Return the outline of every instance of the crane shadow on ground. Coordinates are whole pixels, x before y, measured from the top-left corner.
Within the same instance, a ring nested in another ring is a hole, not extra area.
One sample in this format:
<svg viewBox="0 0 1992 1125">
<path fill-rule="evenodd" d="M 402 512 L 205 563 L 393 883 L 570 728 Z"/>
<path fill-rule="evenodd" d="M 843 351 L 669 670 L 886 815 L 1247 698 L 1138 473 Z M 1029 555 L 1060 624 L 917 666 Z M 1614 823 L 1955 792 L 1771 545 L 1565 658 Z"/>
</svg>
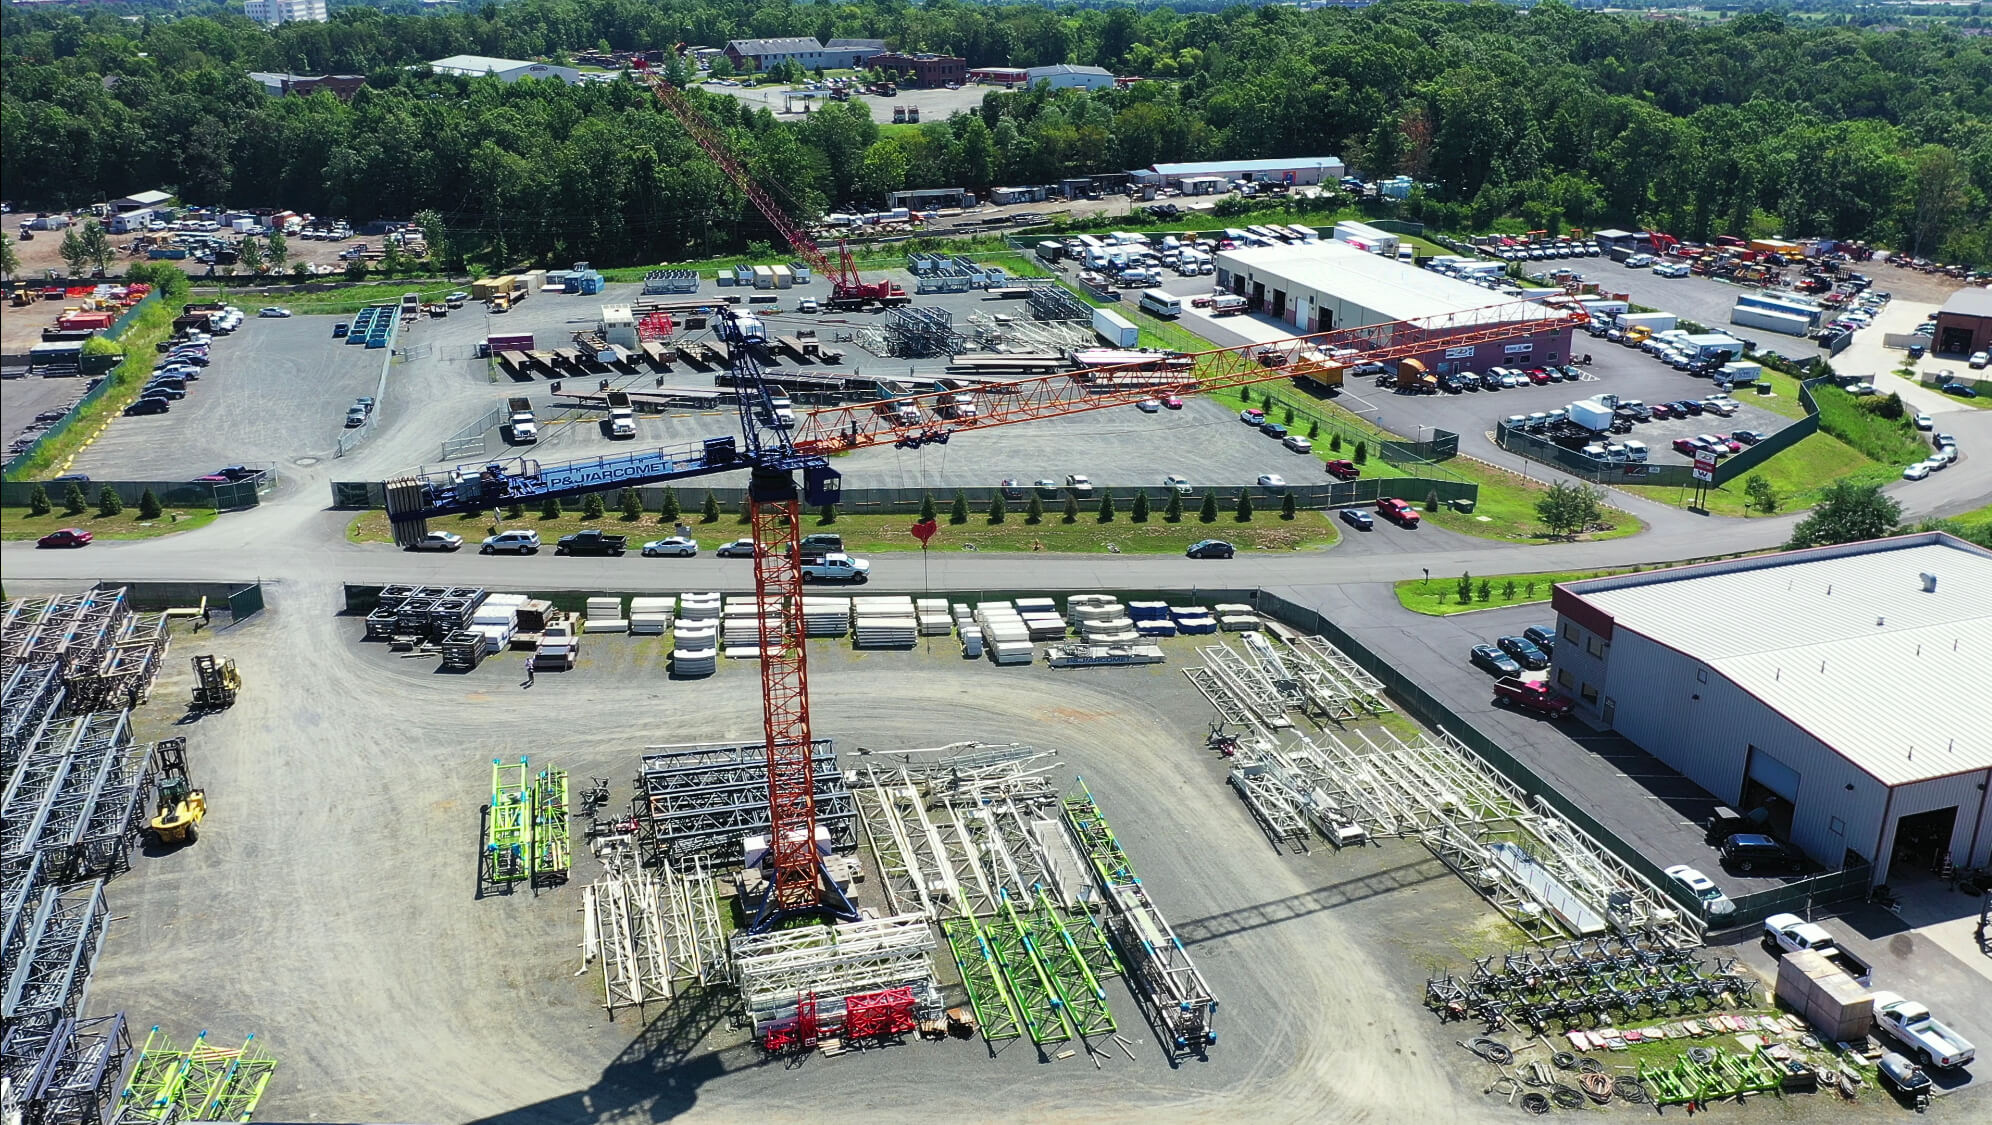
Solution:
<svg viewBox="0 0 1992 1125">
<path fill-rule="evenodd" d="M 1250 931 L 1295 921 L 1305 917 L 1367 899 L 1374 898 L 1450 876 L 1451 872 L 1436 857 L 1427 857 L 1282 898 L 1194 919 L 1173 928 L 1185 945 L 1213 941 Z"/>
<path fill-rule="evenodd" d="M 605 1066 L 599 1079 L 587 1088 L 478 1119 L 476 1125 L 543 1125 L 584 1122 L 665 1121 L 686 1113 L 696 1105 L 701 1085 L 736 1071 L 770 1064 L 770 1058 L 750 1042 L 711 1050 L 703 1047 L 710 1035 L 727 1023 L 737 1006 L 737 994 L 724 984 L 687 989 L 653 1012 L 635 1039 Z"/>
</svg>

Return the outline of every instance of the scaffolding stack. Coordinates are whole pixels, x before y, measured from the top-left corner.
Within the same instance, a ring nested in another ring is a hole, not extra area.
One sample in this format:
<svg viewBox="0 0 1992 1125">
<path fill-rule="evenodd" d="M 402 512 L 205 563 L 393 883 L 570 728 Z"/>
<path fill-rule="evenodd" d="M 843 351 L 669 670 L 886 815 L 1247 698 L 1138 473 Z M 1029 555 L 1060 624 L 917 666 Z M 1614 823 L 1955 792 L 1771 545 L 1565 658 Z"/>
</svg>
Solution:
<svg viewBox="0 0 1992 1125">
<path fill-rule="evenodd" d="M 0 801 L 0 858 L 12 870 L 25 868 L 31 856 L 39 859 L 40 877 L 55 883 L 117 874 L 129 867 L 130 845 L 142 816 L 151 781 L 152 745 L 131 743 L 126 711 L 109 711 L 48 722 L 9 780 Z"/>
<path fill-rule="evenodd" d="M 251 1034 L 240 1048 L 223 1048 L 208 1044 L 208 1032 L 203 1030 L 186 1050 L 176 1048 L 157 1025 L 151 1029 L 121 1095 L 120 1122 L 156 1122 L 165 1125 L 187 1121 L 250 1121 L 277 1065 Z"/>
<path fill-rule="evenodd" d="M 0 688 L 0 790 L 5 787 L 23 758 L 39 736 L 44 724 L 60 712 L 64 695 L 59 666 L 53 663 L 14 665 L 4 676 L 4 688 Z"/>
<path fill-rule="evenodd" d="M 1038 321 L 1091 323 L 1092 308 L 1051 279 L 1025 279 L 1024 284 L 1029 288 L 1028 303 L 1032 317 Z"/>
<path fill-rule="evenodd" d="M 947 310 L 929 306 L 908 305 L 889 309 L 885 325 L 887 355 L 903 358 L 951 357 L 968 349 L 965 338 L 953 328 L 951 315 Z"/>
<path fill-rule="evenodd" d="M 714 983 L 732 977 L 718 903 L 719 888 L 703 860 L 695 857 L 683 870 L 645 868 L 640 862 L 633 837 L 619 834 L 599 841 L 595 849 L 604 866 L 604 877 L 583 889 L 583 968 L 600 959 L 605 1007 L 612 1018 L 618 1009 L 643 1006 L 671 999 L 680 988 Z"/>
<path fill-rule="evenodd" d="M 937 943 L 923 915 L 905 914 L 834 925 L 816 925 L 734 937 L 731 952 L 741 994 L 756 1039 L 773 1047 L 808 1044 L 822 1027 L 844 1025 L 850 1017 L 849 1003 L 873 1000 L 879 993 L 906 989 L 905 997 L 919 1018 L 937 1018 L 942 1002 L 935 980 L 932 955 Z"/>
<path fill-rule="evenodd" d="M 7 1036 L 52 1033 L 63 1020 L 77 1013 L 100 947 L 108 914 L 104 904 L 104 879 L 95 879 L 86 883 L 42 889 L 37 901 L 26 902 L 17 933 L 10 932 L 6 940 L 14 953 L 7 959 L 4 998 L 0 998 L 0 1019 L 8 1028 Z"/>
<path fill-rule="evenodd" d="M 10 600 L 0 615 L 0 675 L 10 681 L 21 666 L 55 665 L 65 691 L 61 706 L 69 713 L 129 708 L 143 701 L 168 647 L 163 614 L 137 614 L 129 605 L 124 587 L 43 598 Z"/>
<path fill-rule="evenodd" d="M 480 885 L 498 888 L 525 881 L 534 887 L 557 885 L 567 880 L 572 862 L 571 845 L 569 783 L 566 771 L 550 767 L 533 776 L 528 758 L 522 757 L 513 765 L 493 758 L 491 802 L 486 807 Z"/>
<path fill-rule="evenodd" d="M 1067 827 L 1085 854 L 1089 865 L 1105 895 L 1105 924 L 1126 961 L 1128 976 L 1144 1006 L 1144 1011 L 1174 1058 L 1189 1053 L 1201 1055 L 1217 1041 L 1213 1023 L 1218 1004 L 1185 948 L 1152 902 L 1082 778 L 1077 784 L 1077 793 L 1063 798 L 1063 815 Z"/>
<path fill-rule="evenodd" d="M 20 1120 L 38 1125 L 99 1125 L 110 1118 L 118 1097 L 122 1076 L 132 1051 L 122 1012 L 89 1019 L 64 1018 L 46 1032 L 12 1025 L 0 1041 L 0 1071 L 12 1084 L 12 1096 L 20 1108 Z"/>
<path fill-rule="evenodd" d="M 714 863 L 738 860 L 742 838 L 770 832 L 766 746 L 762 743 L 745 744 L 691 744 L 647 747 L 638 778 L 638 792 L 633 809 L 644 862 L 678 865 L 699 856 Z M 818 739 L 811 742 L 817 825 L 828 831 L 833 847 L 843 851 L 854 844 L 855 807 L 839 769 L 832 740 Z"/>
</svg>

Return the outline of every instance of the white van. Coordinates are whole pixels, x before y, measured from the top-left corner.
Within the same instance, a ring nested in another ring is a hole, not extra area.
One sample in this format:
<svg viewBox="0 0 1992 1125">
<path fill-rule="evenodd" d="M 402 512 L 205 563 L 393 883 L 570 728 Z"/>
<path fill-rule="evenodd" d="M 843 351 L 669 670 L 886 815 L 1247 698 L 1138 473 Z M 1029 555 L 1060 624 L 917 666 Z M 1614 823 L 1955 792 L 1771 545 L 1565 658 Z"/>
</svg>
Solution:
<svg viewBox="0 0 1992 1125">
<path fill-rule="evenodd" d="M 1636 440 L 1631 440 L 1623 443 L 1626 461 L 1634 463 L 1645 463 L 1648 459 L 1648 448 L 1644 443 Z"/>
<path fill-rule="evenodd" d="M 1181 316 L 1184 310 L 1184 299 L 1159 289 L 1147 289 L 1142 292 L 1139 305 L 1142 310 L 1158 317 L 1174 319 Z"/>
</svg>

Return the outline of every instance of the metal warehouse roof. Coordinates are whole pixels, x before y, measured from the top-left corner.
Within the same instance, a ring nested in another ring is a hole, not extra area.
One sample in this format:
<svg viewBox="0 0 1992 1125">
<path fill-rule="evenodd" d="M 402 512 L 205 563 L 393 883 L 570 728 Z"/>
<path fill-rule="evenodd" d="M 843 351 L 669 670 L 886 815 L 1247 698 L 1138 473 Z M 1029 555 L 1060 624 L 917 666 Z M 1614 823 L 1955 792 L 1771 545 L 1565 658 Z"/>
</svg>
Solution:
<svg viewBox="0 0 1992 1125">
<path fill-rule="evenodd" d="M 1948 298 L 1942 307 L 1942 312 L 1955 315 L 1979 316 L 1992 317 L 1992 289 L 1981 287 L 1967 287 L 1957 291 Z"/>
<path fill-rule="evenodd" d="M 535 65 L 530 61 L 471 55 L 457 55 L 434 61 L 429 64 L 432 70 L 439 72 L 472 75 L 481 75 L 494 72 L 501 73 Z"/>
<path fill-rule="evenodd" d="M 1310 156 L 1279 159 L 1253 159 L 1230 161 L 1215 161 L 1160 163 L 1153 165 L 1153 171 L 1163 176 L 1191 176 L 1249 172 L 1253 173 L 1335 167 L 1342 167 L 1343 163 L 1339 158 L 1331 156 Z"/>
<path fill-rule="evenodd" d="M 814 37 L 783 37 L 776 38 L 742 39 L 729 41 L 728 46 L 743 55 L 781 54 L 823 51 L 823 45 Z"/>
<path fill-rule="evenodd" d="M 1064 64 L 1028 68 L 1026 72 L 1032 79 L 1061 75 L 1075 75 L 1112 76 L 1111 71 L 1097 66 Z"/>
<path fill-rule="evenodd" d="M 1514 307 L 1519 301 L 1486 288 L 1412 266 L 1335 241 L 1320 242 L 1219 251 L 1217 263 L 1235 274 L 1250 271 L 1258 282 L 1285 279 L 1290 289 L 1296 287 L 1330 295 L 1374 313 L 1379 322 L 1455 316 L 1504 305 L 1500 320 L 1565 319 L 1566 313 L 1538 304 L 1523 310 Z M 1497 318 L 1490 313 L 1485 322 L 1494 323 Z M 1355 326 L 1338 322 L 1338 328 Z"/>
<path fill-rule="evenodd" d="M 1992 598 L 1992 554 L 1952 538 L 1931 533 L 1831 548 L 1573 583 L 1564 588 L 1614 618 L 1614 623 L 1704 663 L 1889 786 L 1992 767 Z M 1924 591 L 1924 574 L 1935 575 L 1935 590 Z"/>
</svg>

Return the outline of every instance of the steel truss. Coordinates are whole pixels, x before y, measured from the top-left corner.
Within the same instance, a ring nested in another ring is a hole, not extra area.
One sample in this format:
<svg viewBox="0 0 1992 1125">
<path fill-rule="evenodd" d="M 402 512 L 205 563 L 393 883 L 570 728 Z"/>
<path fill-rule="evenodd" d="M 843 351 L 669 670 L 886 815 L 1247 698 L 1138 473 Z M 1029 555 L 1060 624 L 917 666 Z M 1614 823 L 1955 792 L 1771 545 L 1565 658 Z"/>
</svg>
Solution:
<svg viewBox="0 0 1992 1125">
<path fill-rule="evenodd" d="M 1081 851 L 1085 854 L 1105 895 L 1105 928 L 1112 936 L 1128 975 L 1144 1005 L 1144 1011 L 1173 1057 L 1186 1053 L 1203 1054 L 1217 1039 L 1212 1023 L 1218 1004 L 1185 948 L 1153 903 L 1082 779 L 1077 794 L 1063 798 L 1064 821 Z"/>
<path fill-rule="evenodd" d="M 834 925 L 810 925 L 758 934 L 740 934 L 732 939 L 731 952 L 742 998 L 758 1039 L 769 1025 L 798 1019 L 805 997 L 812 998 L 820 1021 L 830 1022 L 840 1017 L 845 997 L 911 986 L 923 1009 L 938 1009 L 940 1001 L 934 982 L 932 955 L 937 943 L 923 915 L 903 914 Z"/>
<path fill-rule="evenodd" d="M 15 665 L 5 674 L 4 690 L 0 690 L 0 791 L 7 786 L 21 762 L 38 739 L 45 724 L 60 712 L 64 695 L 59 667 L 53 663 Z"/>
<path fill-rule="evenodd" d="M 617 1009 L 664 1001 L 674 996 L 678 985 L 705 984 L 730 978 L 724 928 L 719 914 L 718 889 L 702 860 L 694 858 L 685 872 L 644 868 L 639 861 L 633 837 L 616 835 L 598 842 L 595 850 L 606 868 L 603 878 L 583 889 L 583 969 L 600 958 L 606 1008 L 612 1018 Z"/>
<path fill-rule="evenodd" d="M 185 1051 L 174 1048 L 168 1036 L 154 1025 L 140 1050 L 139 1058 L 121 1094 L 120 1122 L 249 1121 L 277 1066 L 251 1034 L 240 1048 L 227 1049 L 210 1045 L 204 1030 Z"/>
<path fill-rule="evenodd" d="M 25 864 L 29 853 L 47 853 L 40 866 L 43 877 L 62 882 L 116 873 L 128 867 L 130 844 L 143 811 L 151 780 L 152 745 L 130 743 L 127 711 L 112 711 L 48 723 L 0 798 L 0 856 L 14 864 Z"/>
<path fill-rule="evenodd" d="M 44 889 L 33 917 L 27 924 L 16 959 L 5 967 L 4 999 L 0 999 L 0 1019 L 8 1024 L 52 1028 L 62 1019 L 79 1011 L 102 939 L 107 913 L 104 904 L 104 880 L 100 879 L 66 888 Z"/>
<path fill-rule="evenodd" d="M 100 1125 L 111 1120 L 125 1066 L 133 1053 L 122 1011 L 111 1015 L 81 1020 L 66 1017 L 45 1032 L 24 1024 L 11 1025 L 0 1043 L 0 1073 L 9 1081 L 23 1121 L 29 1125 Z"/>
<path fill-rule="evenodd" d="M 1312 706 L 1328 716 L 1339 719 L 1353 719 L 1365 714 L 1381 714 L 1393 710 L 1385 697 L 1382 683 L 1345 654 L 1319 636 L 1295 634 L 1275 623 L 1275 631 L 1284 643 L 1287 665 L 1299 680 Z"/>
<path fill-rule="evenodd" d="M 72 595 L 9 601 L 0 615 L 0 672 L 10 676 L 18 665 L 52 664 L 58 668 L 66 693 L 63 705 L 72 713 L 131 707 L 143 701 L 168 646 L 163 614 L 137 615 L 126 602 L 126 589 L 95 589 Z"/>
<path fill-rule="evenodd" d="M 1185 671 L 1228 721 L 1241 721 L 1272 728 L 1285 728 L 1292 725 L 1286 714 L 1291 701 L 1257 664 L 1246 659 L 1225 643 L 1199 647 L 1198 652 L 1206 659 L 1203 668 Z"/>
<path fill-rule="evenodd" d="M 638 781 L 639 795 L 634 806 L 646 863 L 681 863 L 697 857 L 713 863 L 738 862 L 741 837 L 769 833 L 768 762 L 766 744 L 692 744 L 646 748 Z M 837 766 L 832 739 L 812 739 L 810 751 L 815 820 L 829 831 L 834 847 L 843 848 L 854 844 L 855 805 Z"/>
</svg>

